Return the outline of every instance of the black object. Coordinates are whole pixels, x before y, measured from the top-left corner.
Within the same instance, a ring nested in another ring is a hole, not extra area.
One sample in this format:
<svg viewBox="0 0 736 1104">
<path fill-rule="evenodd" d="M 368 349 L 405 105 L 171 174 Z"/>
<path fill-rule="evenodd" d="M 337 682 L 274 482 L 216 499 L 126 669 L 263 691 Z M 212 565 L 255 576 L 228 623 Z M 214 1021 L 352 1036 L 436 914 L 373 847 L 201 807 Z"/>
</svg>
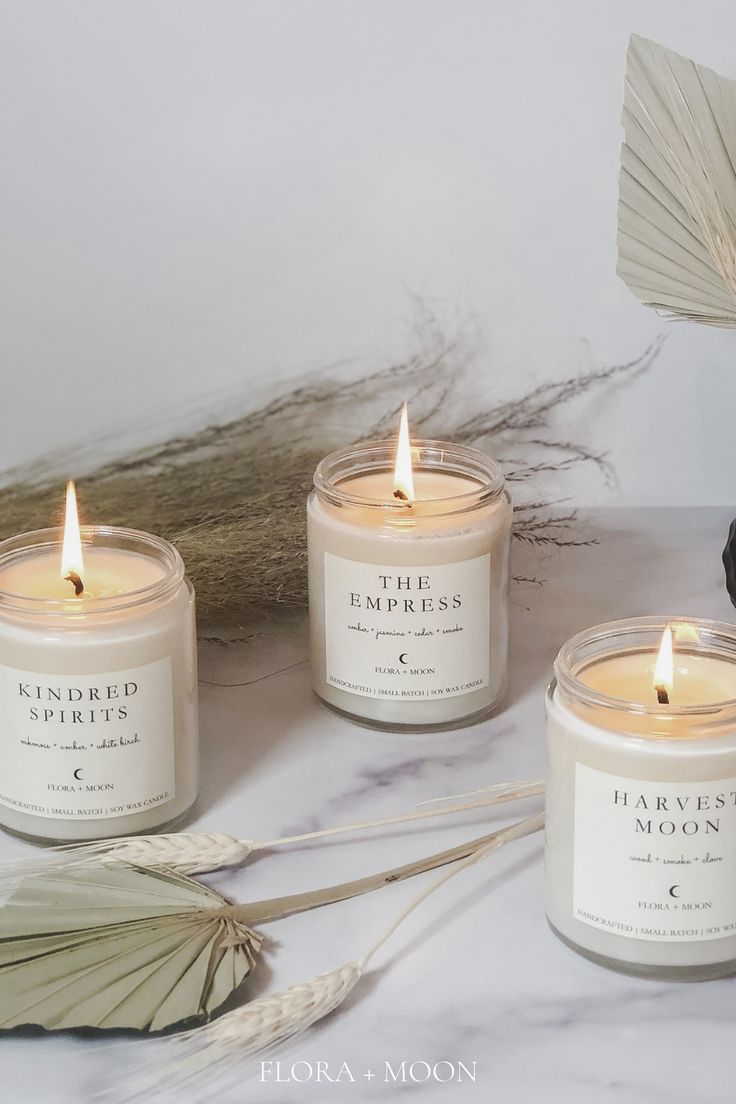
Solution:
<svg viewBox="0 0 736 1104">
<path fill-rule="evenodd" d="M 736 606 L 736 520 L 735 518 L 730 527 L 726 544 L 722 555 L 726 576 L 726 587 L 733 605 Z"/>
</svg>

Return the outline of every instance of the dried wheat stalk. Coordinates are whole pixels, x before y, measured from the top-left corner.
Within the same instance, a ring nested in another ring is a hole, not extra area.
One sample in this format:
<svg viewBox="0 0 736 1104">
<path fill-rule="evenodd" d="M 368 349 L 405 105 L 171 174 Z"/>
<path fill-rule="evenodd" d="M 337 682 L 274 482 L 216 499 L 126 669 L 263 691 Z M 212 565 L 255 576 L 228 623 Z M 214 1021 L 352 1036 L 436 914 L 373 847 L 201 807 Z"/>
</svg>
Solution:
<svg viewBox="0 0 736 1104">
<path fill-rule="evenodd" d="M 269 1053 L 297 1036 L 342 1005 L 361 979 L 369 962 L 402 923 L 425 899 L 458 873 L 510 842 L 538 831 L 543 825 L 543 815 L 539 814 L 516 823 L 496 833 L 493 839 L 450 867 L 434 880 L 403 909 L 360 958 L 274 995 L 260 998 L 222 1016 L 207 1026 L 149 1042 L 143 1065 L 126 1085 L 105 1091 L 104 1100 L 121 1104 L 150 1099 L 155 1094 L 156 1101 L 181 1100 L 184 1093 L 189 1104 L 212 1100 L 213 1085 L 220 1092 L 240 1074 L 248 1060 Z"/>
<path fill-rule="evenodd" d="M 122 862 L 142 867 L 171 869 L 183 874 L 192 875 L 240 865 L 254 852 L 356 831 L 365 830 L 469 811 L 540 795 L 544 792 L 544 783 L 540 780 L 496 784 L 481 791 L 488 796 L 479 800 L 332 827 L 266 841 L 239 839 L 223 833 L 176 833 L 134 836 L 87 842 L 50 849 L 35 857 L 8 861 L 0 864 L 0 884 L 13 884 L 34 874 L 44 874 L 57 867 L 82 866 L 97 863 Z"/>
</svg>

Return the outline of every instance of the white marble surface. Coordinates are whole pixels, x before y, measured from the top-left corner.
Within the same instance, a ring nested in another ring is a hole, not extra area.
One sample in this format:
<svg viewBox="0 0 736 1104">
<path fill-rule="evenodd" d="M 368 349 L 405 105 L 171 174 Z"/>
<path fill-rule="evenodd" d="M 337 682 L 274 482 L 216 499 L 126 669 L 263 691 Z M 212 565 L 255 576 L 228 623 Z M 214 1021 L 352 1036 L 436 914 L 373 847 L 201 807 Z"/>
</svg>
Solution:
<svg viewBox="0 0 736 1104">
<path fill-rule="evenodd" d="M 348 1005 L 281 1056 L 287 1073 L 293 1061 L 349 1063 L 355 1082 L 262 1083 L 259 1063 L 248 1067 L 235 1085 L 207 1097 L 221 1104 L 366 1104 L 404 1098 L 429 1104 L 488 1099 L 519 1104 L 545 1099 L 573 1104 L 723 1103 L 732 1101 L 734 981 L 679 985 L 633 980 L 597 968 L 561 945 L 547 929 L 542 906 L 541 837 L 518 843 L 454 879 L 413 915 L 381 953 Z M 495 718 L 465 731 L 429 736 L 397 736 L 366 732 L 324 711 L 309 693 L 303 622 L 263 631 L 247 646 L 205 649 L 202 658 L 203 789 L 196 826 L 263 839 L 352 820 L 400 813 L 422 799 L 543 772 L 543 693 L 556 649 L 570 634 L 597 621 L 643 613 L 688 613 L 731 620 L 735 615 L 724 589 L 720 554 L 732 509 L 612 509 L 584 516 L 582 531 L 599 539 L 599 546 L 549 552 L 537 569 L 544 585 L 517 585 L 513 592 L 512 682 L 506 708 Z M 269 854 L 213 882 L 237 899 L 248 900 L 314 887 L 383 869 L 481 833 L 510 817 L 506 814 L 471 814 L 402 831 L 388 830 Z M 322 972 L 362 953 L 394 913 L 419 889 L 416 881 L 267 927 L 272 942 L 249 988 L 252 994 L 271 991 Z M 74 1104 L 90 1099 L 106 1075 L 123 1080 L 147 1042 L 134 1040 L 112 1050 L 89 1038 L 15 1034 L 0 1039 L 0 1100 Z M 443 1062 L 476 1064 L 476 1082 L 395 1085 L 384 1080 L 385 1062 Z M 3 857 L 29 848 L 4 836 L 0 843 Z M 516 567 L 529 575 L 532 560 L 527 551 Z"/>
</svg>

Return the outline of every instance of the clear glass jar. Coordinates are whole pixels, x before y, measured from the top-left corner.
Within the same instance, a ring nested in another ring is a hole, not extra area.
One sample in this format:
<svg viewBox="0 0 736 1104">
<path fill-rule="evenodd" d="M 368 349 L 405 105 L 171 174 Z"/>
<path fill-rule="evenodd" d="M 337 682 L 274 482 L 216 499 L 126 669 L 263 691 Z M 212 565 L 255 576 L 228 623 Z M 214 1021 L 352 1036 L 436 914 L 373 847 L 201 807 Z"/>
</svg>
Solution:
<svg viewBox="0 0 736 1104">
<path fill-rule="evenodd" d="M 554 665 L 555 677 L 547 693 L 546 906 L 550 925 L 565 943 L 595 962 L 629 974 L 678 980 L 700 980 L 728 975 L 736 971 L 736 627 L 692 618 L 642 618 L 601 625 L 576 635 L 561 648 Z M 662 633 L 669 626 L 674 636 L 674 672 L 669 704 L 657 703 L 654 668 Z"/>
<path fill-rule="evenodd" d="M 493 459 L 474 449 L 437 441 L 417 441 L 412 446 L 416 498 L 412 503 L 392 497 L 396 442 L 380 441 L 344 449 L 327 456 L 317 467 L 308 503 L 309 577 L 312 676 L 315 693 L 328 707 L 358 723 L 379 729 L 413 731 L 449 728 L 474 722 L 489 713 L 499 702 L 507 683 L 509 546 L 513 511 L 501 470 Z"/>
<path fill-rule="evenodd" d="M 89 585 L 80 598 L 59 576 L 63 531 L 52 529 L 22 535 L 0 543 L 0 825 L 19 835 L 52 843 L 148 832 L 179 821 L 194 803 L 198 790 L 197 668 L 194 593 L 176 548 L 156 536 L 122 528 L 84 527 L 81 532 Z"/>
</svg>

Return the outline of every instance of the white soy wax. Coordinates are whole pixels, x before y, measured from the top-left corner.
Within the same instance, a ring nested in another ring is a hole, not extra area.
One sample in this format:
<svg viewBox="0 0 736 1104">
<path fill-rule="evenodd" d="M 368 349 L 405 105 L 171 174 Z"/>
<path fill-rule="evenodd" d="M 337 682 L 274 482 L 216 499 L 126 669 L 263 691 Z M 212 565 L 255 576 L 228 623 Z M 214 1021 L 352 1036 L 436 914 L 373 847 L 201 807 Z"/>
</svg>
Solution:
<svg viewBox="0 0 736 1104">
<path fill-rule="evenodd" d="M 730 625 L 687 618 L 665 620 L 638 618 L 600 626 L 577 635 L 562 648 L 555 663 L 555 680 L 547 699 L 546 890 L 548 920 L 557 934 L 575 950 L 601 964 L 627 973 L 676 980 L 701 980 L 736 972 L 736 630 Z M 671 632 L 674 639 L 672 666 L 663 680 L 656 647 Z"/>
<path fill-rule="evenodd" d="M 410 493 L 397 491 L 395 443 L 377 442 L 332 454 L 319 465 L 308 507 L 311 646 L 313 688 L 323 702 L 336 711 L 370 727 L 415 731 L 451 727 L 477 720 L 495 707 L 504 692 L 507 677 L 509 549 L 513 509 L 496 462 L 476 450 L 439 442 L 424 441 L 413 444 Z"/>
<path fill-rule="evenodd" d="M 0 825 L 27 838 L 58 842 L 149 832 L 180 820 L 195 801 L 198 790 L 198 726 L 194 594 L 177 551 L 169 543 L 148 534 L 119 528 L 92 527 L 81 530 L 84 567 L 72 576 L 62 574 L 62 534 L 59 529 L 30 533 L 0 543 Z"/>
</svg>

